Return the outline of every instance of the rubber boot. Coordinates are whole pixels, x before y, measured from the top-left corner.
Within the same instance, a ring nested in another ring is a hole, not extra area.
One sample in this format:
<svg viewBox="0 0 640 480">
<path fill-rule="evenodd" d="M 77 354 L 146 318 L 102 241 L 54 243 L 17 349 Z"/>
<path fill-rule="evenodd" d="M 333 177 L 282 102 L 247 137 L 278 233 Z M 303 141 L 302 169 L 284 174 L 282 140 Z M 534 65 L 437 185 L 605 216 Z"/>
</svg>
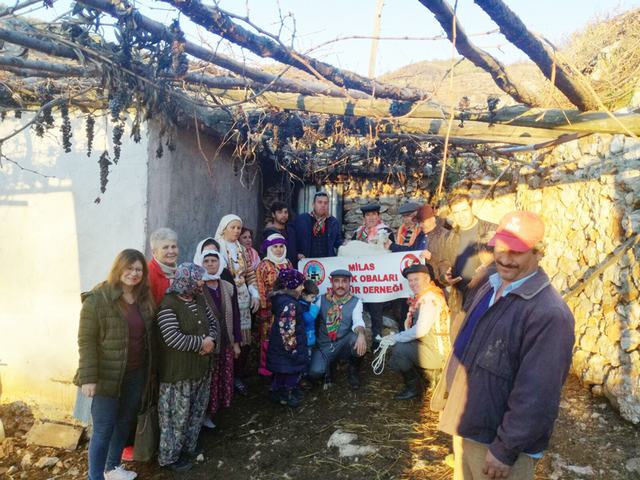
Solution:
<svg viewBox="0 0 640 480">
<path fill-rule="evenodd" d="M 362 357 L 354 357 L 352 356 L 349 361 L 348 370 L 347 380 L 349 384 L 352 389 L 356 390 L 360 388 L 360 381 L 359 374 L 360 368 L 362 361 Z"/>
<path fill-rule="evenodd" d="M 420 393 L 419 390 L 419 385 L 420 383 L 417 372 L 413 368 L 406 372 L 402 372 L 405 384 L 404 388 L 394 397 L 397 400 L 408 400 L 413 399 L 418 397 Z"/>
</svg>

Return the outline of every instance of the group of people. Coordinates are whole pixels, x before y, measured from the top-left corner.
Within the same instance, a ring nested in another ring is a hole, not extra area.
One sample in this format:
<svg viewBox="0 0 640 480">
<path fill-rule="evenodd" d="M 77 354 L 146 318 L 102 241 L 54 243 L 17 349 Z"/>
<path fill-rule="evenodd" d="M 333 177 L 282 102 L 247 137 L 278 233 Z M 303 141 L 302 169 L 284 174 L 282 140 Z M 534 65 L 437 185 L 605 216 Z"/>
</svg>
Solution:
<svg viewBox="0 0 640 480">
<path fill-rule="evenodd" d="M 385 247 L 392 252 L 419 251 L 423 261 L 402 270 L 413 296 L 387 303 L 364 302 L 351 292 L 352 272 L 338 269 L 330 273 L 330 289 L 320 296 L 317 285 L 296 269 L 299 259 L 335 256 L 343 242 L 340 222 L 329 214 L 329 196 L 321 191 L 314 198 L 312 210 L 290 222 L 288 205 L 276 201 L 271 207 L 271 221 L 264 229 L 260 252 L 253 249 L 253 235 L 236 215 L 223 216 L 214 235 L 200 240 L 192 262 L 178 264 L 178 234 L 165 227 L 150 236 L 152 257 L 148 262 L 140 251 L 128 249 L 117 255 L 107 279 L 83 296 L 78 338 L 80 358 L 75 382 L 92 401 L 93 434 L 89 445 L 89 479 L 132 480 L 137 475 L 121 465 L 122 450 L 128 442 L 143 397 L 156 396 L 160 431 L 158 463 L 175 471 L 188 471 L 199 453 L 198 438 L 202 427 L 214 428 L 213 418 L 220 408 L 230 406 L 235 392 L 245 393 L 249 352 L 253 344 L 258 351 L 257 374 L 271 378 L 269 397 L 275 402 L 296 409 L 303 399 L 302 387 L 321 381 L 327 388 L 335 381 L 338 362 L 347 362 L 347 381 L 354 390 L 360 388 L 360 368 L 367 349 L 390 348 L 388 367 L 402 375 L 404 385 L 395 398 L 404 401 L 420 397 L 429 383 L 433 388 L 431 407 L 442 413 L 439 429 L 454 436 L 455 478 L 532 478 L 535 461 L 546 449 L 557 413 L 561 388 L 569 369 L 573 340 L 573 317 L 538 263 L 544 254 L 544 223 L 535 213 L 520 211 L 510 213 L 497 226 L 474 216 L 469 196 L 451 198 L 448 219 L 440 218 L 434 206 L 410 203 L 400 206 L 401 224 L 396 232 L 382 222 L 379 204 L 362 206 L 363 222 L 352 237 L 356 241 L 377 242 L 384 231 Z M 383 336 L 383 311 L 394 310 L 400 331 Z M 371 317 L 371 346 L 367 341 L 364 311 Z"/>
</svg>

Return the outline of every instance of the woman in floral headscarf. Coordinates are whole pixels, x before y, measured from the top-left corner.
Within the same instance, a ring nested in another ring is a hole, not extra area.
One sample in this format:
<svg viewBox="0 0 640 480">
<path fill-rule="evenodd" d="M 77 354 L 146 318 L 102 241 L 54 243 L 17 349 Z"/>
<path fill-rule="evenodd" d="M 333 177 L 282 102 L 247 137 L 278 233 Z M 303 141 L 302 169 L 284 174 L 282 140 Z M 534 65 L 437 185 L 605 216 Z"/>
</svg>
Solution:
<svg viewBox="0 0 640 480">
<path fill-rule="evenodd" d="M 186 471 L 192 468 L 192 459 L 197 455 L 196 446 L 209 398 L 210 384 L 211 357 L 218 343 L 218 327 L 212 312 L 201 293 L 203 276 L 206 272 L 203 268 L 192 263 L 183 263 L 177 267 L 173 281 L 162 301 L 157 316 L 160 335 L 159 376 L 160 383 L 158 408 L 160 432 L 160 441 L 158 459 L 160 466 L 166 466 L 175 471 Z"/>
<path fill-rule="evenodd" d="M 240 244 L 239 239 L 242 228 L 242 220 L 237 215 L 229 214 L 221 219 L 215 234 L 215 238 L 220 246 L 220 251 L 229 271 L 233 276 L 237 291 L 242 337 L 241 348 L 242 352 L 235 365 L 236 387 L 241 393 L 246 393 L 246 387 L 240 379 L 244 372 L 251 341 L 251 329 L 252 319 L 251 314 L 257 312 L 259 305 L 259 293 L 257 287 L 256 275 L 245 247 Z"/>
<path fill-rule="evenodd" d="M 259 320 L 259 330 L 260 352 L 258 374 L 267 376 L 272 375 L 266 367 L 266 355 L 268 347 L 268 338 L 270 329 L 273 322 L 273 314 L 271 310 L 271 302 L 270 295 L 272 292 L 280 271 L 286 269 L 292 269 L 291 263 L 287 258 L 287 254 L 286 239 L 280 234 L 272 234 L 263 241 L 261 249 L 266 255 L 264 259 L 260 262 L 256 271 L 257 280 L 260 297 L 260 308 L 258 316 Z"/>
</svg>

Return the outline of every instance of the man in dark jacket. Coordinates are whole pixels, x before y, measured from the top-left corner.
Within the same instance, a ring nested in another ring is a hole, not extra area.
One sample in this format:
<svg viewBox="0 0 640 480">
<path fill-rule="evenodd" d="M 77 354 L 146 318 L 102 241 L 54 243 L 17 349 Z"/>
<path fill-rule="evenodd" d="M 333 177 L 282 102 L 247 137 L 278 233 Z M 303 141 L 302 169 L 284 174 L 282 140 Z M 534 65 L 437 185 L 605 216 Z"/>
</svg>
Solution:
<svg viewBox="0 0 640 480">
<path fill-rule="evenodd" d="M 456 338 L 441 381 L 432 397 L 432 409 L 442 412 L 438 429 L 454 436 L 455 477 L 461 479 L 490 478 L 533 479 L 536 459 L 540 458 L 547 447 L 558 412 L 562 387 L 570 367 L 574 337 L 574 319 L 569 309 L 538 264 L 543 254 L 544 223 L 532 212 L 516 211 L 504 216 L 489 245 L 494 247 L 494 257 L 497 271 L 477 292 Z"/>
<path fill-rule="evenodd" d="M 296 235 L 298 254 L 298 259 L 307 258 L 312 258 L 331 257 L 336 256 L 338 248 L 342 245 L 341 227 L 337 219 L 329 214 L 329 198 L 326 192 L 320 191 L 315 194 L 314 198 L 313 209 L 311 213 L 303 213 L 296 218 Z"/>
<path fill-rule="evenodd" d="M 265 240 L 271 235 L 276 233 L 281 235 L 286 239 L 287 257 L 291 262 L 293 266 L 297 266 L 298 258 L 296 235 L 294 224 L 289 223 L 290 217 L 290 212 L 287 204 L 281 201 L 276 201 L 271 205 L 270 210 L 272 221 L 266 225 L 263 231 L 263 240 Z"/>
</svg>

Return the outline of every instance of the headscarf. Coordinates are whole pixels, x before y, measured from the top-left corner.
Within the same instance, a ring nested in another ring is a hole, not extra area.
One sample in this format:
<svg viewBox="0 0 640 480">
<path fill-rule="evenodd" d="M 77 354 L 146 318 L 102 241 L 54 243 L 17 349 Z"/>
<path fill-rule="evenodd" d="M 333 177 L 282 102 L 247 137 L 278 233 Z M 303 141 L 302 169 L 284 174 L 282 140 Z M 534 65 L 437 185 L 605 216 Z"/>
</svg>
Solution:
<svg viewBox="0 0 640 480">
<path fill-rule="evenodd" d="M 204 267 L 203 263 L 205 256 L 212 254 L 216 254 L 220 262 L 220 265 L 217 273 L 212 275 L 212 274 L 205 273 L 202 279 L 206 281 L 219 279 L 223 271 L 226 267 L 226 261 L 223 256 L 219 251 L 215 250 L 204 250 L 204 245 L 207 241 L 212 240 L 216 240 L 212 237 L 206 237 L 198 243 L 196 250 L 194 254 L 193 263 L 200 266 Z"/>
<path fill-rule="evenodd" d="M 193 263 L 199 264 L 198 263 L 199 255 L 203 252 L 204 246 L 205 243 L 210 240 L 216 240 L 212 237 L 206 237 L 198 243 L 194 254 Z"/>
<path fill-rule="evenodd" d="M 278 277 L 278 284 L 287 289 L 291 290 L 295 289 L 303 283 L 304 283 L 305 279 L 304 275 L 300 272 L 294 269 L 284 269 L 279 272 Z"/>
<path fill-rule="evenodd" d="M 286 239 L 282 235 L 275 233 L 268 236 L 263 242 L 261 247 L 262 253 L 266 252 L 266 258 L 272 262 L 277 265 L 286 264 L 288 260 L 287 257 L 287 252 Z M 275 255 L 272 247 L 276 245 L 284 245 L 284 252 L 280 257 Z"/>
<path fill-rule="evenodd" d="M 231 222 L 235 221 L 239 221 L 241 225 L 243 224 L 242 219 L 238 216 L 234 214 L 230 214 L 223 216 L 219 223 L 218 227 L 215 234 L 215 239 L 219 241 L 224 241 L 223 233 L 226 228 Z"/>
<path fill-rule="evenodd" d="M 232 266 L 233 258 L 229 258 L 229 253 L 238 257 L 240 256 L 241 245 L 237 239 L 235 242 L 229 242 L 224 239 L 223 232 L 232 221 L 239 221 L 242 227 L 242 219 L 238 216 L 234 214 L 229 214 L 224 216 L 223 216 L 219 223 L 218 227 L 215 234 L 215 239 L 220 243 L 222 255 L 227 265 Z"/>
<path fill-rule="evenodd" d="M 201 254 L 196 253 L 197 261 L 194 257 L 194 263 L 199 266 L 205 268 L 205 272 L 202 278 L 205 281 L 218 280 L 226 267 L 226 263 L 220 252 L 216 250 L 204 250 Z M 216 256 L 219 260 L 219 266 L 217 271 L 213 274 L 209 274 L 204 266 L 204 261 L 207 256 Z"/>
<path fill-rule="evenodd" d="M 198 283 L 206 272 L 204 268 L 193 263 L 186 262 L 179 265 L 176 269 L 174 280 L 171 286 L 167 289 L 166 294 L 175 293 L 181 295 L 193 296 L 200 291 Z"/>
</svg>

